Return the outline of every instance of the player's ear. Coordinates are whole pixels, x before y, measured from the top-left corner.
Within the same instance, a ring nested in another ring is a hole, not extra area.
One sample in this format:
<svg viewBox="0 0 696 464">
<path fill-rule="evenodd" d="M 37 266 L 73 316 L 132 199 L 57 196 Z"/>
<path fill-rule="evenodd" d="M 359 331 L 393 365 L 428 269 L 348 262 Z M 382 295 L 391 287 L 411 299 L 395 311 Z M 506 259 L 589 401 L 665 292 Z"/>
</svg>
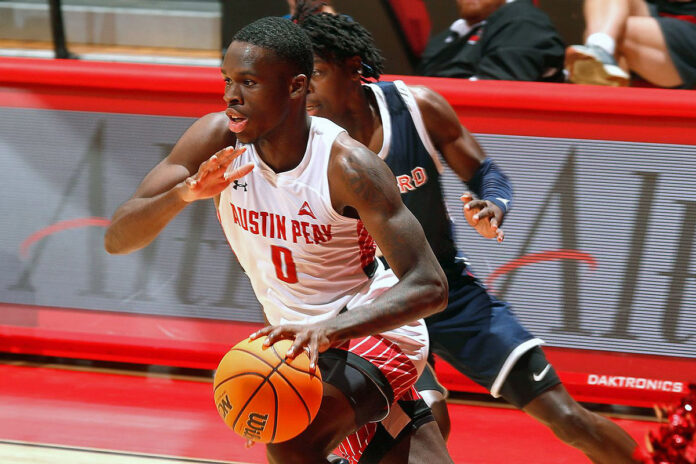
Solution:
<svg viewBox="0 0 696 464">
<path fill-rule="evenodd" d="M 347 69 L 350 74 L 351 79 L 356 81 L 360 81 L 363 71 L 362 60 L 360 56 L 352 56 L 354 57 L 347 58 L 344 62 L 345 69 Z"/>
<path fill-rule="evenodd" d="M 305 95 L 307 92 L 309 81 L 308 77 L 304 74 L 298 74 L 293 77 L 291 81 L 290 90 L 290 99 L 298 98 Z"/>
</svg>

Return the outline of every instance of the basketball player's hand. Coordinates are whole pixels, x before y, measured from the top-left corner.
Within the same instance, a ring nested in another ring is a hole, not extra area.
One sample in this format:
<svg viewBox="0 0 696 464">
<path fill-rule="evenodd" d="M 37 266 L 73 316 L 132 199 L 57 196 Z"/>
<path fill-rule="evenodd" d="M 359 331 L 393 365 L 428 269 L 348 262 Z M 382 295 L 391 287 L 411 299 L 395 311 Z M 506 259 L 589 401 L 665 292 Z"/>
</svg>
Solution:
<svg viewBox="0 0 696 464">
<path fill-rule="evenodd" d="M 495 238 L 499 243 L 504 241 L 504 231 L 501 227 L 502 225 L 504 214 L 500 207 L 489 201 L 483 200 L 474 200 L 471 193 L 467 192 L 461 196 L 461 201 L 465 203 L 464 208 L 464 214 L 468 223 L 481 235 L 486 238 Z"/>
<path fill-rule="evenodd" d="M 316 370 L 319 353 L 324 351 L 331 347 L 331 343 L 328 330 L 319 324 L 306 325 L 294 324 L 285 324 L 277 326 L 267 326 L 251 335 L 249 339 L 253 340 L 262 336 L 266 335 L 267 339 L 264 343 L 265 346 L 270 346 L 280 340 L 287 339 L 292 339 L 294 342 L 286 354 L 286 358 L 293 359 L 305 350 L 310 360 L 309 368 L 312 375 Z"/>
<path fill-rule="evenodd" d="M 231 182 L 244 176 L 250 172 L 254 167 L 252 162 L 234 169 L 230 169 L 232 161 L 243 153 L 247 148 L 235 149 L 232 147 L 226 147 L 216 153 L 207 160 L 201 164 L 196 174 L 189 177 L 182 183 L 181 190 L 181 197 L 184 201 L 189 202 L 215 197 L 223 191 Z"/>
</svg>

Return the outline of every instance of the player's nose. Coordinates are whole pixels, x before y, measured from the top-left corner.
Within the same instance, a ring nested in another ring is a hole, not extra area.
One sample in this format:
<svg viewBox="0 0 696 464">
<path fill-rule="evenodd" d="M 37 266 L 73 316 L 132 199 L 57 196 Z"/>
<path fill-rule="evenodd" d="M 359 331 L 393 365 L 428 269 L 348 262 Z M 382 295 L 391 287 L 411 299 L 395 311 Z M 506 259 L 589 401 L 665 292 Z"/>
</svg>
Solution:
<svg viewBox="0 0 696 464">
<path fill-rule="evenodd" d="M 234 105 L 238 105 L 243 104 L 243 101 L 240 89 L 242 88 L 238 85 L 233 83 L 226 87 L 223 98 L 225 102 L 226 102 L 228 106 Z"/>
</svg>

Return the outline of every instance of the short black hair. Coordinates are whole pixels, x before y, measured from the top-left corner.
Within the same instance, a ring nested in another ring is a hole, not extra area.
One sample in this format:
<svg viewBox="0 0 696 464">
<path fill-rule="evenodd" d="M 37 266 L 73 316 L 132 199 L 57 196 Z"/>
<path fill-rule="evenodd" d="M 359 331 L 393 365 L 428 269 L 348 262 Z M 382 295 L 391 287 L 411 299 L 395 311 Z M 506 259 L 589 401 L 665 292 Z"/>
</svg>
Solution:
<svg viewBox="0 0 696 464">
<path fill-rule="evenodd" d="M 319 13 L 315 2 L 307 2 L 300 0 L 293 18 L 310 38 L 315 53 L 326 61 L 340 61 L 355 56 L 360 56 L 363 66 L 362 77 L 379 79 L 384 67 L 384 58 L 374 42 L 372 35 L 361 25 L 350 17 L 342 14 L 335 15 L 327 13 Z"/>
<path fill-rule="evenodd" d="M 310 77 L 313 69 L 313 54 L 311 42 L 300 27 L 287 19 L 280 17 L 266 17 L 255 21 L 239 30 L 231 40 L 249 43 L 256 46 L 273 50 L 279 58 L 295 66 L 297 72 Z"/>
</svg>

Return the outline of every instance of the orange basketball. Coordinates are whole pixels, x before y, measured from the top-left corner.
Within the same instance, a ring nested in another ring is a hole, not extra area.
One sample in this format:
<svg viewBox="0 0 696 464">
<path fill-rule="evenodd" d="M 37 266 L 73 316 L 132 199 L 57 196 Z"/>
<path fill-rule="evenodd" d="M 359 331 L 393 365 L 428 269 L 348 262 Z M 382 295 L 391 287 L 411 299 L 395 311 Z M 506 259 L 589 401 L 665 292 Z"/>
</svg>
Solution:
<svg viewBox="0 0 696 464">
<path fill-rule="evenodd" d="M 314 376 L 309 373 L 309 357 L 303 352 L 292 360 L 285 360 L 285 354 L 292 344 L 291 340 L 282 340 L 267 348 L 262 349 L 266 336 L 253 340 L 246 339 L 236 345 L 222 358 L 214 377 L 214 399 L 218 412 L 227 425 L 244 438 L 265 443 L 275 443 L 289 440 L 304 431 L 317 414 L 322 399 L 323 387 L 320 373 L 318 368 Z"/>
</svg>

